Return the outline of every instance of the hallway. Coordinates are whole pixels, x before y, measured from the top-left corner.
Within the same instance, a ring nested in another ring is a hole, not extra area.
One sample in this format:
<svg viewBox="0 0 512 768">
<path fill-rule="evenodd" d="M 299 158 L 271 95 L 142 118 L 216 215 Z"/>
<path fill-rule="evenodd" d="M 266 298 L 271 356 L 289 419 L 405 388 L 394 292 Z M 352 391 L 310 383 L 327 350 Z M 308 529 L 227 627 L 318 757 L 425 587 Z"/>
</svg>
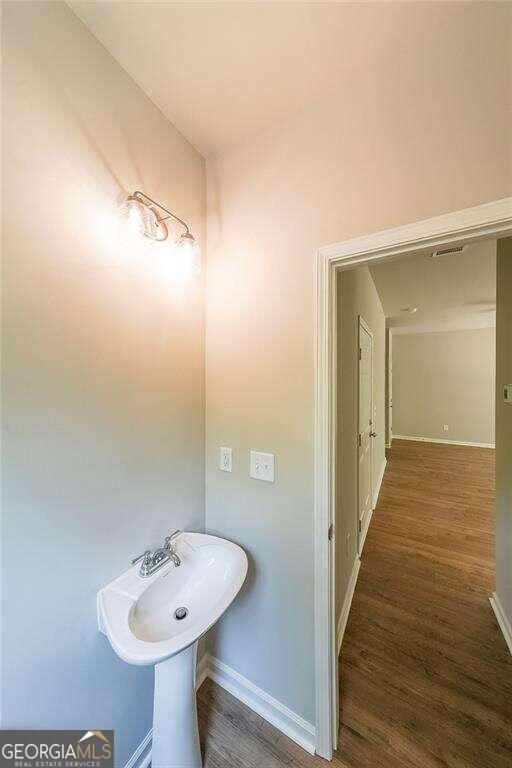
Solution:
<svg viewBox="0 0 512 768">
<path fill-rule="evenodd" d="M 341 653 L 341 756 L 353 768 L 502 768 L 512 765 L 512 659 L 496 622 L 488 598 L 494 589 L 493 556 L 494 451 L 487 449 L 395 440 L 388 453 L 388 463 L 383 485 L 364 548 L 360 573 Z"/>
</svg>

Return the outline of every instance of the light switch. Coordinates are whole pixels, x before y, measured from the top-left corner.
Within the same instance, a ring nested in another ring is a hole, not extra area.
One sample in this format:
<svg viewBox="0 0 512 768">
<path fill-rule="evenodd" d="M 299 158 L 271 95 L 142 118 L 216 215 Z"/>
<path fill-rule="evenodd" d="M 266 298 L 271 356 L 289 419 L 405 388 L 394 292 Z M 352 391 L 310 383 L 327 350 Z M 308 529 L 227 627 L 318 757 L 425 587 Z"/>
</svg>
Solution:
<svg viewBox="0 0 512 768">
<path fill-rule="evenodd" d="M 275 456 L 273 454 L 250 451 L 250 477 L 255 479 L 262 480 L 269 482 L 274 482 L 275 476 Z"/>
<path fill-rule="evenodd" d="M 226 472 L 232 472 L 232 449 L 229 447 L 220 447 L 219 458 L 219 469 Z"/>
<path fill-rule="evenodd" d="M 512 384 L 505 384 L 504 387 L 504 402 L 508 404 L 512 404 Z"/>
</svg>

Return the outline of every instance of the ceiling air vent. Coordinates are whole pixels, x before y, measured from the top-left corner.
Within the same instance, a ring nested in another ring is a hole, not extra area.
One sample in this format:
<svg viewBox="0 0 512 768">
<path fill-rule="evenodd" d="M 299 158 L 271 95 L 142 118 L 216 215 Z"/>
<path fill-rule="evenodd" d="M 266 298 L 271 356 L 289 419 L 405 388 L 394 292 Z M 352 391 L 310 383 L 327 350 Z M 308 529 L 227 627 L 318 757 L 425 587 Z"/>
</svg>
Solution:
<svg viewBox="0 0 512 768">
<path fill-rule="evenodd" d="M 431 255 L 431 258 L 437 258 L 448 255 L 460 254 L 467 249 L 467 244 L 459 246 L 451 246 L 434 251 Z"/>
</svg>

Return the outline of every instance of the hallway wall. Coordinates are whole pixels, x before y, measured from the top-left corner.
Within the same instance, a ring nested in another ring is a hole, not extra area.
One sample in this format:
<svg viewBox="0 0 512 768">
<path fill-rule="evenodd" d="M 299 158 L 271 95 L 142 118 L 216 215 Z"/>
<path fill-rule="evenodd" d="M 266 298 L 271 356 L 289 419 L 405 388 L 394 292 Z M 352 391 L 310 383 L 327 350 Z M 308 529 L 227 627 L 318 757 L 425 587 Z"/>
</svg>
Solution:
<svg viewBox="0 0 512 768">
<path fill-rule="evenodd" d="M 424 333 L 394 334 L 392 351 L 393 363 L 393 433 L 395 437 L 408 436 L 450 440 L 494 445 L 495 437 L 495 328 L 490 328 L 468 330 Z M 443 424 L 448 424 L 448 431 L 444 431 Z"/>
<path fill-rule="evenodd" d="M 470 3 L 461 8 L 461 17 L 451 29 L 441 28 L 435 56 L 429 46 L 415 50 L 416 67 L 412 69 L 406 34 L 378 71 L 358 72 L 357 89 L 350 78 L 321 102 L 208 161 L 207 432 L 207 524 L 210 532 L 228 536 L 246 547 L 252 563 L 243 592 L 212 634 L 211 649 L 220 659 L 313 724 L 315 719 L 314 636 L 314 511 L 315 254 L 319 246 L 507 196 L 512 193 L 512 169 L 510 165 L 510 38 L 512 8 L 504 4 Z M 250 449 L 275 452 L 277 473 L 274 485 L 249 478 L 248 457 Z M 220 445 L 234 447 L 232 474 L 217 470 Z"/>
<path fill-rule="evenodd" d="M 358 425 L 358 381 L 359 315 L 363 318 L 373 333 L 373 375 L 374 429 L 378 436 L 373 440 L 372 459 L 372 481 L 374 497 L 379 479 L 382 475 L 385 459 L 385 317 L 380 299 L 368 268 L 362 267 L 358 269 L 340 271 L 337 276 L 338 346 L 338 365 L 337 398 L 338 410 L 337 433 L 337 503 L 335 515 L 336 547 L 336 621 L 338 621 L 352 570 L 358 551 L 358 449 L 357 445 Z"/>
<path fill-rule="evenodd" d="M 97 627 L 96 592 L 129 566 L 131 559 L 175 529 L 204 530 L 204 279 L 176 285 L 165 270 L 172 257 L 166 246 L 145 248 L 119 226 L 118 197 L 138 188 L 169 204 L 188 221 L 205 246 L 205 163 L 63 2 L 8 2 L 2 4 L 3 40 L 3 159 L 2 530 L 3 564 L 2 625 L 3 728 L 115 729 L 116 766 L 123 766 L 152 725 L 153 668 L 128 665 L 119 659 Z"/>
</svg>

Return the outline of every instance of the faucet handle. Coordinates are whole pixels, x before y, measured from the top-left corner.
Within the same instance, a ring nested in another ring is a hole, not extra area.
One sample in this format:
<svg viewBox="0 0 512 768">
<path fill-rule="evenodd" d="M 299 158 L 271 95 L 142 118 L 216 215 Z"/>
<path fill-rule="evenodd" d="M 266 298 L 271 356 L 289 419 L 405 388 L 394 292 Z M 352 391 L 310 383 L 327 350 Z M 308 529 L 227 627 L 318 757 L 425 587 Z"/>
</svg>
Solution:
<svg viewBox="0 0 512 768">
<path fill-rule="evenodd" d="M 145 564 L 148 564 L 150 560 L 151 556 L 151 550 L 146 550 L 145 552 L 136 557 L 132 560 L 132 565 L 137 563 L 138 562 L 143 559 Z"/>
<path fill-rule="evenodd" d="M 172 543 L 178 536 L 182 534 L 182 530 L 178 529 L 168 536 L 165 537 L 164 544 L 164 549 L 169 550 L 171 549 Z"/>
</svg>

